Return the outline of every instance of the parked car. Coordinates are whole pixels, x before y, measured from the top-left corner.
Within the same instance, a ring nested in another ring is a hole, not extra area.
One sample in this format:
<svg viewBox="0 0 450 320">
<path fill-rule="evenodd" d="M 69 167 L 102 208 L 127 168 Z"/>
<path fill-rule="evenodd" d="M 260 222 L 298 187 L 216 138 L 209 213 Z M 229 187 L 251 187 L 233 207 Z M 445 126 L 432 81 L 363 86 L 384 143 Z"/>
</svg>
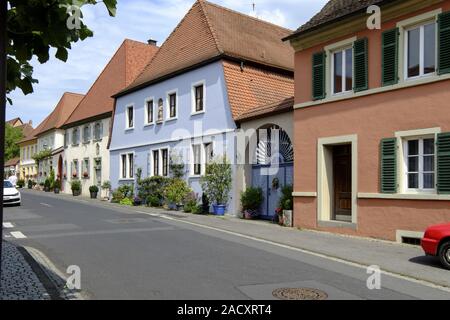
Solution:
<svg viewBox="0 0 450 320">
<path fill-rule="evenodd" d="M 4 180 L 3 193 L 3 204 L 12 205 L 21 205 L 21 194 L 11 182 L 7 180 Z"/>
<path fill-rule="evenodd" d="M 423 239 L 421 241 L 421 245 L 423 249 L 427 255 L 435 256 L 439 257 L 442 264 L 445 268 L 450 269 L 450 223 L 442 224 L 429 227 L 425 232 Z"/>
</svg>

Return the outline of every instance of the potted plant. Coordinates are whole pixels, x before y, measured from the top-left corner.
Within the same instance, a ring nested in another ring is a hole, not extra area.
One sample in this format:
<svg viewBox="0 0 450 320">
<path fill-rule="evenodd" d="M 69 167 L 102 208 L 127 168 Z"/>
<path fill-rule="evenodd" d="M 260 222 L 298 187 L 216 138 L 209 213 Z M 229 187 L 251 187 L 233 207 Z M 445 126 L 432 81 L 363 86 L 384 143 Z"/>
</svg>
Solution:
<svg viewBox="0 0 450 320">
<path fill-rule="evenodd" d="M 61 187 L 61 183 L 60 180 L 56 180 L 54 183 L 53 188 L 55 194 L 59 194 L 60 192 Z"/>
<path fill-rule="evenodd" d="M 102 185 L 101 187 L 103 191 L 104 189 L 106 193 L 106 197 L 104 198 L 110 199 L 110 195 L 111 185 L 110 181 L 105 181 Z"/>
<path fill-rule="evenodd" d="M 81 182 L 77 180 L 75 180 L 71 182 L 71 188 L 73 196 L 79 196 L 81 193 Z"/>
<path fill-rule="evenodd" d="M 133 206 L 140 206 L 142 204 L 142 200 L 139 196 L 135 196 L 133 199 Z"/>
<path fill-rule="evenodd" d="M 45 192 L 49 192 L 51 187 L 51 184 L 49 179 L 46 179 L 44 182 L 44 190 Z"/>
<path fill-rule="evenodd" d="M 98 192 L 99 190 L 98 186 L 94 185 L 93 185 L 89 187 L 90 194 L 90 198 L 92 199 L 96 199 L 97 197 Z"/>
<path fill-rule="evenodd" d="M 206 173 L 204 177 L 202 177 L 201 182 L 203 191 L 207 196 L 209 200 L 213 203 L 214 214 L 219 215 L 224 215 L 226 207 L 229 197 L 229 193 L 231 189 L 232 175 L 231 165 L 225 155 L 220 157 L 216 158 L 206 167 Z"/>
<path fill-rule="evenodd" d="M 85 179 L 89 178 L 89 174 L 86 170 L 84 173 L 83 171 L 83 176 Z"/>
<path fill-rule="evenodd" d="M 260 207 L 264 197 L 262 189 L 257 187 L 248 187 L 245 191 L 241 192 L 241 203 L 243 214 L 245 219 L 254 219 L 260 215 Z"/>
<path fill-rule="evenodd" d="M 283 213 L 282 224 L 287 227 L 292 227 L 293 209 L 293 198 L 292 194 L 293 192 L 293 188 L 291 185 L 287 185 L 282 188 L 282 195 L 279 201 L 279 209 L 280 207 Z"/>
<path fill-rule="evenodd" d="M 189 192 L 183 201 L 184 205 L 184 212 L 188 213 L 192 213 L 194 211 L 194 207 L 196 207 L 198 202 L 198 196 L 196 193 L 192 192 Z"/>
<path fill-rule="evenodd" d="M 78 175 L 77 174 L 75 171 L 74 173 L 72 173 L 73 180 L 74 179 L 76 179 Z"/>
<path fill-rule="evenodd" d="M 165 198 L 169 204 L 176 207 L 177 210 L 181 210 L 183 207 L 183 201 L 188 193 L 192 191 L 187 184 L 185 180 L 180 179 L 176 178 L 172 178 L 169 182 L 166 187 L 164 192 Z"/>
<path fill-rule="evenodd" d="M 28 189 L 32 189 L 33 185 L 33 182 L 30 178 L 27 183 L 27 185 Z"/>
</svg>

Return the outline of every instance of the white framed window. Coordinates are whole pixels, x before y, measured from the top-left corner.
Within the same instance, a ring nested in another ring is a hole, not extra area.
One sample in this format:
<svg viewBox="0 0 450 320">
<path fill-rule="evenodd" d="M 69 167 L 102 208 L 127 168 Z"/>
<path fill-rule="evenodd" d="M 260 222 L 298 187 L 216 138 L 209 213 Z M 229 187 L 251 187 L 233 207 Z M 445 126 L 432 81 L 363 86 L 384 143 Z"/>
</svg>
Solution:
<svg viewBox="0 0 450 320">
<path fill-rule="evenodd" d="M 435 142 L 434 136 L 427 136 L 427 137 L 403 139 L 404 161 L 404 167 L 405 189 L 409 192 L 432 192 L 436 190 L 436 185 Z"/>
<path fill-rule="evenodd" d="M 201 159 L 202 149 L 202 145 L 200 144 L 193 144 L 192 147 L 192 169 L 191 171 L 193 176 L 198 176 L 202 174 L 202 163 Z"/>
<path fill-rule="evenodd" d="M 132 105 L 130 105 L 126 107 L 126 129 L 133 129 L 134 127 L 134 106 Z"/>
<path fill-rule="evenodd" d="M 89 158 L 85 158 L 83 159 L 82 168 L 82 174 L 84 179 L 88 179 L 90 175 L 90 163 Z"/>
<path fill-rule="evenodd" d="M 331 83 L 332 91 L 333 95 L 336 95 L 351 92 L 353 89 L 353 49 L 351 46 L 345 48 L 336 50 L 331 53 Z"/>
<path fill-rule="evenodd" d="M 125 153 L 120 155 L 120 179 L 125 180 L 129 180 L 134 179 L 134 153 Z"/>
<path fill-rule="evenodd" d="M 91 138 L 91 130 L 89 125 L 85 125 L 83 128 L 83 143 L 89 143 Z"/>
<path fill-rule="evenodd" d="M 145 103 L 145 125 L 150 125 L 154 123 L 154 99 L 152 98 L 148 98 Z"/>
<path fill-rule="evenodd" d="M 161 162 L 162 168 L 162 170 L 161 170 L 163 178 L 164 177 L 168 177 L 169 175 L 169 151 L 166 147 L 166 149 L 162 149 L 160 150 L 162 163 Z"/>
<path fill-rule="evenodd" d="M 159 176 L 159 150 L 153 150 L 152 153 L 153 159 L 152 157 L 153 163 L 153 176 Z"/>
<path fill-rule="evenodd" d="M 78 160 L 76 159 L 74 159 L 72 163 L 72 179 L 78 179 L 80 177 L 79 172 L 79 167 Z"/>
<path fill-rule="evenodd" d="M 405 64 L 404 68 L 406 81 L 407 80 L 436 74 L 437 58 L 437 25 L 435 21 L 430 21 L 426 23 L 405 29 L 404 38 L 405 42 L 404 47 L 405 58 L 404 56 Z"/>
<path fill-rule="evenodd" d="M 192 97 L 191 106 L 191 113 L 192 115 L 204 113 L 205 112 L 206 90 L 206 89 L 205 80 L 192 84 L 191 97 Z"/>
<path fill-rule="evenodd" d="M 177 119 L 178 111 L 178 97 L 177 90 L 174 90 L 167 93 L 167 103 L 166 101 L 167 109 L 166 113 L 167 111 L 166 119 L 168 120 L 172 120 Z"/>
<path fill-rule="evenodd" d="M 72 146 L 73 144 L 75 146 L 79 144 L 80 134 L 78 127 L 72 129 Z"/>
<path fill-rule="evenodd" d="M 103 135 L 103 126 L 102 122 L 96 122 L 94 125 L 94 140 L 97 141 L 101 140 Z"/>
</svg>

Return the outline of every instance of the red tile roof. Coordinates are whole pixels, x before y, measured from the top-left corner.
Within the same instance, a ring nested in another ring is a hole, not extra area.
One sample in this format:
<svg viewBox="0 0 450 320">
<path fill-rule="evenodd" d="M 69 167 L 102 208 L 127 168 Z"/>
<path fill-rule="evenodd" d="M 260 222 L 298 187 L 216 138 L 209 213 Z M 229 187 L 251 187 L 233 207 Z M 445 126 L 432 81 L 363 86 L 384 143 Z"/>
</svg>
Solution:
<svg viewBox="0 0 450 320">
<path fill-rule="evenodd" d="M 236 120 L 243 114 L 259 108 L 259 107 L 278 102 L 281 100 L 294 95 L 294 80 L 292 76 L 288 75 L 283 75 L 275 72 L 264 70 L 250 66 L 244 66 L 242 71 L 240 64 L 226 61 L 223 62 L 225 78 L 229 100 L 233 117 Z"/>
<path fill-rule="evenodd" d="M 20 123 L 23 123 L 21 119 L 19 118 L 21 117 L 18 117 L 14 118 L 10 120 L 6 121 L 6 124 L 8 124 L 12 126 L 13 126 L 17 123 L 16 122 L 20 121 Z"/>
<path fill-rule="evenodd" d="M 20 159 L 18 156 L 17 158 L 13 158 L 5 162 L 4 166 L 6 167 L 13 166 L 17 165 L 20 161 Z"/>
<path fill-rule="evenodd" d="M 263 105 L 243 113 L 235 119 L 238 122 L 243 122 L 272 115 L 291 111 L 293 110 L 294 102 L 294 97 L 292 96 L 275 102 L 264 106 Z"/>
<path fill-rule="evenodd" d="M 64 127 L 74 126 L 81 121 L 89 119 L 98 116 L 112 113 L 114 105 L 114 99 L 110 97 L 118 91 L 124 88 L 134 81 L 143 69 L 153 57 L 158 50 L 157 46 L 147 44 L 127 39 L 122 44 L 93 84 L 86 95 L 64 124 Z"/>
<path fill-rule="evenodd" d="M 198 0 L 174 30 L 161 47 L 159 51 L 137 79 L 129 87 L 118 94 L 119 95 L 135 90 L 149 83 L 206 62 L 223 57 L 235 58 L 281 69 L 292 71 L 294 66 L 294 51 L 288 43 L 283 43 L 281 39 L 289 35 L 292 31 L 202 0 Z"/>
<path fill-rule="evenodd" d="M 40 135 L 48 131 L 53 129 L 57 129 L 61 128 L 71 114 L 83 98 L 85 95 L 67 92 L 63 94 L 63 95 L 54 110 L 50 114 L 38 127 L 33 134 L 36 136 Z"/>
</svg>

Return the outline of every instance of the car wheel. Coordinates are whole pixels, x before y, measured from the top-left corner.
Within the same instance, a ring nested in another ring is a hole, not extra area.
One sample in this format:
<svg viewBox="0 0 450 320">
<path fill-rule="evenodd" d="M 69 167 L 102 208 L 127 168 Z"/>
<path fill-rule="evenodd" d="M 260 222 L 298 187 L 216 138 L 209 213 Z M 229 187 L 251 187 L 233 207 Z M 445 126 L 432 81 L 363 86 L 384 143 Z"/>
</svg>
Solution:
<svg viewBox="0 0 450 320">
<path fill-rule="evenodd" d="M 442 264 L 445 268 L 450 269 L 450 241 L 446 241 L 448 242 L 444 242 L 440 247 L 439 252 L 439 257 Z"/>
</svg>

